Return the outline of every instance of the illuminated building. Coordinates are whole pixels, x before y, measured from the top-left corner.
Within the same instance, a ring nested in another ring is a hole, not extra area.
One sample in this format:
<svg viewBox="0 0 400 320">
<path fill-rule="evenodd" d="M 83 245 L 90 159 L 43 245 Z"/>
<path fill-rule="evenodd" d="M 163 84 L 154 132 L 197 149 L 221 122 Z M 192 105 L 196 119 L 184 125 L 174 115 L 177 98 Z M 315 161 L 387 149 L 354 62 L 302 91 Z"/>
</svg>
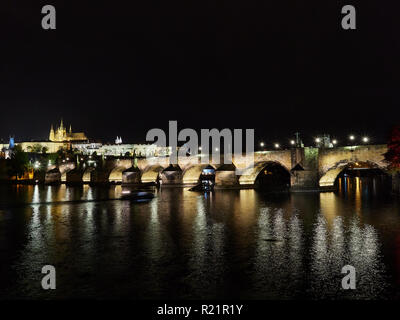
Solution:
<svg viewBox="0 0 400 320">
<path fill-rule="evenodd" d="M 88 140 L 84 132 L 73 133 L 71 125 L 67 133 L 67 129 L 64 127 L 62 119 L 60 125 L 56 130 L 53 129 L 53 125 L 51 125 L 51 127 L 49 136 L 49 140 L 53 142 L 63 142 L 80 141 L 84 141 Z"/>
</svg>

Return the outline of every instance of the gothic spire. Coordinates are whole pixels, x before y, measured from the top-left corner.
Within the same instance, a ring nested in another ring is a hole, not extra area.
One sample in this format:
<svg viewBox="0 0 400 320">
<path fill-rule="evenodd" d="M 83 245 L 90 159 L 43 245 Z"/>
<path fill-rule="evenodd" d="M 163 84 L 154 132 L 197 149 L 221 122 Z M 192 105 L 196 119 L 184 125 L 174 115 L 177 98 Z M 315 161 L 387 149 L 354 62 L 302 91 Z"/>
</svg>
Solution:
<svg viewBox="0 0 400 320">
<path fill-rule="evenodd" d="M 50 133 L 49 135 L 49 139 L 50 141 L 54 141 L 55 137 L 55 134 L 52 123 L 51 125 Z"/>
</svg>

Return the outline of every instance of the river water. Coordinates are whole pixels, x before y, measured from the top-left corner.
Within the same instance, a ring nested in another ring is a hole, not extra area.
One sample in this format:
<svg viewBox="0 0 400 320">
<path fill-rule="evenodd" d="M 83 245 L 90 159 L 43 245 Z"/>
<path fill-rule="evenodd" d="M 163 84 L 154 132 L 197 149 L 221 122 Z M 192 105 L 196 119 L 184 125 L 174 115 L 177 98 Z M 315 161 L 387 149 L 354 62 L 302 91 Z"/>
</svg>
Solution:
<svg viewBox="0 0 400 320">
<path fill-rule="evenodd" d="M 156 193 L 156 198 L 146 203 L 134 203 L 124 200 L 111 200 L 120 197 L 121 185 L 102 188 L 54 186 L 0 186 L 0 299 L 100 298 L 164 299 L 169 298 L 197 299 L 216 298 L 265 299 L 400 299 L 400 201 L 383 192 L 379 178 L 343 178 L 338 192 L 318 193 L 267 194 L 254 190 L 222 190 L 207 194 L 193 192 L 178 188 L 163 188 Z M 41 289 L 42 267 L 48 264 L 55 266 L 57 274 L 57 290 L 45 290 Z M 342 290 L 341 285 L 341 268 L 350 264 L 356 268 L 356 290 Z"/>
</svg>

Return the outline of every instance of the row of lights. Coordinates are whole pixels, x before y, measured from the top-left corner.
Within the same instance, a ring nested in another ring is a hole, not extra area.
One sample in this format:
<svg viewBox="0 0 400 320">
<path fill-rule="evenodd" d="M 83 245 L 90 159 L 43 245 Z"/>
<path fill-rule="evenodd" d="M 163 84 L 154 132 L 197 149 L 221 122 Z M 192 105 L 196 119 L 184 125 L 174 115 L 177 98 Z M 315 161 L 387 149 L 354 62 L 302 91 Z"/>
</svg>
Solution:
<svg viewBox="0 0 400 320">
<path fill-rule="evenodd" d="M 363 138 L 362 136 L 362 141 L 365 143 L 369 142 L 369 138 L 365 136 Z M 355 136 L 354 135 L 350 135 L 349 138 L 352 142 L 353 141 L 355 140 Z"/>
<path fill-rule="evenodd" d="M 369 138 L 365 136 L 363 137 L 362 138 L 362 142 L 367 143 L 369 142 Z M 355 140 L 355 136 L 354 135 L 350 135 L 349 138 L 349 140 L 353 141 Z M 280 148 L 280 144 L 279 143 L 275 143 L 274 146 L 276 149 Z M 316 138 L 315 141 L 316 143 L 320 143 L 321 142 L 321 138 Z M 335 139 L 333 139 L 332 142 L 333 145 L 335 145 L 339 142 Z M 290 144 L 293 145 L 295 145 L 295 140 L 290 140 Z M 265 143 L 264 142 L 260 142 L 260 147 L 264 147 L 265 145 Z"/>
</svg>

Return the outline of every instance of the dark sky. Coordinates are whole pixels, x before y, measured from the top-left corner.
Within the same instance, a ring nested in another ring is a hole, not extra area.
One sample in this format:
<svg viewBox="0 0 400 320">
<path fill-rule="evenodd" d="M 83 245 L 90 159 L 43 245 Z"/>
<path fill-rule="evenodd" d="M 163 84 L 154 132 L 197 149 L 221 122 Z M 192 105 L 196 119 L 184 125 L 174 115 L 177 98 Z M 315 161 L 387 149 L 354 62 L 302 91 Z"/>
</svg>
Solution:
<svg viewBox="0 0 400 320">
<path fill-rule="evenodd" d="M 329 133 L 343 140 L 348 133 L 367 134 L 377 142 L 382 142 L 393 124 L 399 123 L 400 28 L 399 5 L 384 1 L 291 1 L 217 0 L 187 1 L 97 1 L 91 5 L 79 1 L 14 1 L 1 2 L 0 102 L 1 110 L 0 137 L 7 139 L 11 133 L 18 139 L 46 139 L 51 122 L 56 124 L 61 117 L 77 131 L 85 131 L 90 138 L 112 141 L 118 134 L 127 142 L 143 142 L 147 131 L 156 127 L 167 128 L 169 120 L 178 120 L 179 128 L 254 128 L 258 139 L 271 143 L 279 140 L 283 145 L 298 130 L 306 141 L 321 133 Z M 341 29 L 341 6 L 352 3 L 357 9 L 357 30 L 347 31 Z M 55 5 L 57 12 L 57 31 L 46 31 L 41 28 L 41 7 L 45 4 Z"/>
</svg>

